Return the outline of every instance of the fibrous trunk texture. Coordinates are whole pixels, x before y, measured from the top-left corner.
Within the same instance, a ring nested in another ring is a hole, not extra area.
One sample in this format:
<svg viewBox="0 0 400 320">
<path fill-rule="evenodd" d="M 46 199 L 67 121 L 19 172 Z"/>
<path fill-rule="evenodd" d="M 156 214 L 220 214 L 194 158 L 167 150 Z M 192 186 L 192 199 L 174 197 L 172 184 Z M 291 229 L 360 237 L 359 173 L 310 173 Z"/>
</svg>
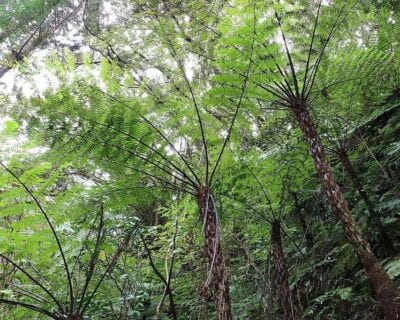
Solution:
<svg viewBox="0 0 400 320">
<path fill-rule="evenodd" d="M 383 252 L 385 256 L 389 256 L 395 253 L 396 251 L 390 238 L 384 228 L 375 209 L 373 204 L 370 199 L 367 193 L 363 187 L 345 149 L 338 150 L 338 155 L 343 167 L 347 173 L 356 189 L 366 205 L 368 209 L 370 221 L 379 233 L 379 243 Z"/>
<path fill-rule="evenodd" d="M 365 239 L 360 228 L 351 214 L 348 205 L 340 188 L 336 182 L 329 164 L 318 133 L 312 120 L 304 104 L 299 104 L 292 107 L 292 111 L 304 135 L 314 162 L 317 173 L 329 202 L 333 210 L 340 220 L 346 237 L 351 244 L 358 256 L 374 289 L 376 296 L 380 303 L 385 319 L 390 320 L 400 319 L 400 291 L 384 270 L 373 253 L 369 244 Z"/>
<path fill-rule="evenodd" d="M 216 307 L 217 319 L 222 320 L 232 320 L 229 292 L 229 286 L 226 273 L 224 258 L 221 251 L 220 242 L 220 230 L 219 219 L 214 200 L 213 199 L 210 188 L 206 187 L 202 187 L 198 192 L 198 201 L 201 217 L 203 222 L 205 251 L 207 258 L 207 279 L 203 290 L 203 294 L 206 294 L 209 288 L 211 288 Z"/>
<path fill-rule="evenodd" d="M 291 293 L 288 280 L 288 275 L 286 267 L 282 244 L 280 220 L 273 220 L 271 227 L 271 247 L 274 263 L 276 273 L 276 277 L 279 290 L 279 297 L 283 311 L 283 320 L 293 320 L 295 319 L 292 302 Z"/>
</svg>

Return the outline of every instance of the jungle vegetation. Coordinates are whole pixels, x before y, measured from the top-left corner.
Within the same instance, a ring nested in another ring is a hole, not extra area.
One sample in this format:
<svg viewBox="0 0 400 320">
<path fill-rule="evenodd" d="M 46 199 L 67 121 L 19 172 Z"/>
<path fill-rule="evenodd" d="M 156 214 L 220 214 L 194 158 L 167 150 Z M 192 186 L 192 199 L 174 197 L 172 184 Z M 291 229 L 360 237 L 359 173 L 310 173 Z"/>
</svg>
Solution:
<svg viewBox="0 0 400 320">
<path fill-rule="evenodd" d="M 108 319 L 282 319 L 286 320 L 307 319 L 400 319 L 400 6 L 397 0 L 212 0 L 5 0 L 0 3 L 0 106 L 0 319 L 52 319 L 59 320 Z"/>
</svg>

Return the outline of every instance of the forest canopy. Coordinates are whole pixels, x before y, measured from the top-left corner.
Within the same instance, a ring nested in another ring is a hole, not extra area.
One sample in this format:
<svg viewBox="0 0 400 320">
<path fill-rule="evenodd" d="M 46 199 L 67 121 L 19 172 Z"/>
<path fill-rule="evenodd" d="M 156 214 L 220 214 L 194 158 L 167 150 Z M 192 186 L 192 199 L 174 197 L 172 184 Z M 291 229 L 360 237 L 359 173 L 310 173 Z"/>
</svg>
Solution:
<svg viewBox="0 0 400 320">
<path fill-rule="evenodd" d="M 0 8 L 0 319 L 46 319 L 63 320 L 104 319 L 282 319 L 286 320 L 309 319 L 400 319 L 400 5 L 395 0 L 233 0 L 193 1 L 161 0 L 4 0 Z"/>
</svg>

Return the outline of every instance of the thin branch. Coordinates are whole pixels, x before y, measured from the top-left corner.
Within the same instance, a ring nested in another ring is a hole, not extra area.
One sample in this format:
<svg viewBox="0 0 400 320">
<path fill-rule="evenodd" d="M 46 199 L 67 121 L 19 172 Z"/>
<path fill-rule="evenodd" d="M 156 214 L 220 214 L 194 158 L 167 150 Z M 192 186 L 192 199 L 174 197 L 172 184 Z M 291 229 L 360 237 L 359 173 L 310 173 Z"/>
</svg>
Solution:
<svg viewBox="0 0 400 320">
<path fill-rule="evenodd" d="M 263 212 L 251 205 L 252 204 L 244 203 L 234 198 L 224 195 L 224 197 L 229 198 L 227 199 L 232 200 L 246 208 L 250 206 L 253 212 L 254 212 L 258 215 L 261 220 L 265 220 L 267 223 L 272 224 L 274 218 L 272 219 L 267 215 Z M 293 245 L 299 252 L 302 255 L 304 255 L 300 248 L 293 239 L 283 227 L 281 227 L 282 233 L 286 236 L 287 236 L 289 240 Z"/>
<path fill-rule="evenodd" d="M 299 246 L 289 234 L 283 226 L 280 227 L 282 232 L 284 236 L 286 236 L 296 249 L 298 252 L 299 253 L 303 256 L 304 256 L 303 250 L 299 247 Z"/>
<path fill-rule="evenodd" d="M 217 30 L 209 26 L 202 21 L 196 18 L 195 15 L 192 15 L 182 9 L 181 6 L 177 6 L 176 8 L 182 13 L 185 15 L 186 15 L 191 19 L 198 22 L 212 33 L 217 37 L 221 37 L 221 33 Z"/>
<path fill-rule="evenodd" d="M 155 265 L 154 261 L 151 254 L 151 250 L 149 249 L 146 241 L 144 237 L 140 234 L 141 239 L 148 254 L 149 260 L 150 265 L 153 270 L 157 276 L 158 276 L 165 286 L 169 285 L 165 277 L 161 273 Z"/>
<path fill-rule="evenodd" d="M 28 290 L 18 286 L 10 282 L 9 287 L 11 287 L 15 289 L 11 289 L 17 293 L 17 294 L 28 297 L 38 302 L 42 303 L 46 302 L 47 304 L 49 301 L 45 298 L 33 292 L 28 291 Z"/>
<path fill-rule="evenodd" d="M 301 95 L 303 99 L 306 88 L 306 83 L 309 70 L 309 65 L 311 57 L 313 46 L 314 41 L 320 13 L 320 9 L 322 4 L 322 0 L 320 0 L 318 4 L 316 17 L 315 20 L 313 28 L 312 35 L 308 52 L 306 65 L 304 78 L 303 81 L 303 86 Z"/>
<path fill-rule="evenodd" d="M 63 320 L 63 318 L 58 315 L 57 314 L 31 304 L 10 300 L 2 298 L 0 298 L 0 303 L 2 303 L 15 306 L 19 306 L 45 315 L 55 320 Z"/>
<path fill-rule="evenodd" d="M 122 242 L 118 247 L 117 251 L 113 257 L 112 257 L 111 261 L 95 286 L 91 294 L 87 300 L 85 304 L 80 313 L 85 314 L 86 309 L 87 309 L 95 295 L 100 286 L 108 273 L 113 269 L 119 258 L 128 245 L 132 237 L 132 231 L 129 231 L 128 234 Z"/>
<path fill-rule="evenodd" d="M 194 186 L 189 182 L 175 175 L 174 174 L 173 172 L 168 170 L 159 163 L 161 162 L 155 162 L 151 160 L 149 160 L 149 157 L 146 157 L 138 153 L 129 150 L 114 144 L 108 142 L 103 140 L 97 139 L 97 141 L 105 146 L 113 147 L 121 151 L 123 151 L 133 156 L 137 157 L 145 162 L 150 164 L 166 173 L 166 174 L 188 186 L 189 187 L 193 187 L 195 190 L 195 186 Z"/>
<path fill-rule="evenodd" d="M 0 166 L 4 168 L 8 173 L 12 175 L 31 197 L 40 211 L 43 215 L 46 221 L 50 228 L 55 239 L 60 253 L 62 258 L 68 282 L 70 299 L 70 310 L 72 310 L 74 299 L 72 280 L 71 276 L 61 243 L 59 239 L 56 231 L 49 217 L 44 209 L 38 200 L 34 195 L 30 189 L 26 185 L 26 184 L 21 181 L 17 175 L 0 161 Z"/>
<path fill-rule="evenodd" d="M 116 51 L 112 45 L 108 41 L 92 31 L 86 22 L 85 15 L 88 0 L 86 0 L 85 11 L 84 10 L 83 20 L 85 29 L 89 32 L 89 34 L 107 45 L 107 53 L 105 53 L 101 50 L 95 48 L 91 48 L 99 53 L 110 61 L 116 61 L 119 66 L 127 66 L 133 69 L 133 65 L 121 57 Z M 152 66 L 159 70 L 167 79 L 173 86 L 175 90 L 187 98 L 189 98 L 179 87 L 173 80 L 169 74 L 167 73 L 167 69 L 160 65 Z M 141 75 L 137 75 L 140 81 L 145 84 L 146 91 L 158 101 L 161 103 L 160 97 L 156 97 L 154 91 L 145 81 Z M 133 53 L 138 55 L 145 62 L 150 64 L 150 59 L 148 58 L 137 50 L 133 50 Z M 136 83 L 140 85 L 139 81 L 135 79 Z"/>
<path fill-rule="evenodd" d="M 285 98 L 283 100 L 286 102 L 290 102 L 290 100 L 293 95 L 293 94 L 289 89 L 291 88 L 285 87 L 286 86 L 282 83 L 277 82 L 279 81 L 274 81 L 274 84 L 281 90 L 283 94 L 281 95 Z M 277 91 L 279 92 L 278 89 Z"/>
<path fill-rule="evenodd" d="M 273 209 L 272 202 L 270 198 L 263 185 L 254 172 L 248 165 L 245 165 L 246 169 L 248 170 L 255 180 L 261 189 L 264 195 L 265 199 L 266 199 L 274 220 L 276 220 L 277 219 L 275 215 L 275 210 Z"/>
<path fill-rule="evenodd" d="M 157 306 L 157 315 L 159 318 L 160 310 L 164 302 L 166 296 L 168 293 L 170 304 L 170 312 L 172 316 L 173 319 L 176 320 L 177 316 L 172 290 L 170 285 L 171 283 L 173 267 L 175 259 L 176 240 L 178 232 L 178 220 L 176 217 L 175 224 L 175 232 L 172 241 L 173 244 L 172 247 L 171 262 L 168 269 L 168 255 L 165 260 L 166 270 L 166 282 L 167 282 L 164 287 L 164 291 L 159 303 Z M 149 250 L 148 252 L 149 256 L 151 254 Z M 148 250 L 147 247 L 146 250 Z"/>
<path fill-rule="evenodd" d="M 341 8 L 332 27 L 324 44 L 311 71 L 311 77 L 309 81 L 307 81 L 306 86 L 306 94 L 304 99 L 307 100 L 312 88 L 315 81 L 316 75 L 318 71 L 321 62 L 327 46 L 336 28 L 340 18 L 342 16 L 344 9 L 346 5 L 346 1 Z"/>
<path fill-rule="evenodd" d="M 194 188 L 198 188 L 196 182 L 189 177 L 183 169 L 181 169 L 172 161 L 162 153 L 150 145 L 144 142 L 140 139 L 124 131 L 97 121 L 91 119 L 85 118 L 80 115 L 79 116 L 80 118 L 89 122 L 93 124 L 102 126 L 106 128 L 122 134 L 123 135 L 134 140 L 150 150 L 159 156 L 175 169 L 182 174 L 185 178 L 189 180 Z M 69 116 L 68 114 L 61 112 L 57 112 L 65 116 Z"/>
<path fill-rule="evenodd" d="M 176 148 L 173 144 L 160 129 L 144 116 L 141 114 L 139 114 L 139 117 L 147 124 L 154 129 L 157 133 L 171 148 L 178 156 L 184 163 L 186 166 L 190 171 L 198 183 L 200 185 L 201 185 L 201 181 L 200 180 L 192 168 L 187 161 L 183 156 Z M 115 97 L 107 93 L 100 89 L 95 87 L 95 89 L 112 100 L 133 111 L 136 112 L 132 107 Z"/>
<path fill-rule="evenodd" d="M 205 179 L 206 183 L 208 182 L 209 170 L 209 158 L 206 139 L 205 136 L 205 132 L 203 122 L 200 114 L 200 110 L 195 96 L 194 91 L 187 76 L 183 65 L 173 45 L 165 31 L 160 20 L 156 14 L 155 16 L 158 22 L 168 44 L 170 49 L 171 49 L 171 53 L 173 57 L 176 61 L 181 72 L 190 94 L 197 117 L 198 122 L 201 134 L 202 140 L 205 156 L 205 164 L 206 174 Z"/>
<path fill-rule="evenodd" d="M 154 175 L 144 170 L 140 170 L 139 168 L 134 167 L 124 164 L 115 161 L 110 159 L 104 159 L 119 166 L 124 167 L 145 175 L 151 178 L 155 179 L 172 187 L 172 190 L 179 191 L 183 191 L 181 192 L 192 194 L 190 195 L 196 196 L 196 195 L 195 191 L 187 190 L 189 189 L 184 189 L 177 185 L 160 177 Z"/>
<path fill-rule="evenodd" d="M 61 311 L 64 312 L 64 308 L 62 305 L 49 290 L 36 279 L 22 267 L 18 264 L 9 258 L 5 255 L 0 253 L 0 257 L 5 260 L 11 264 L 15 267 L 30 279 L 31 281 L 42 289 L 45 290 L 43 291 L 49 295 L 49 296 L 56 304 Z"/>
<path fill-rule="evenodd" d="M 83 25 L 85 29 L 86 30 L 87 30 L 89 34 L 93 36 L 102 41 L 106 41 L 103 39 L 97 34 L 92 31 L 88 25 L 86 20 L 86 16 L 88 8 L 89 0 L 85 0 L 84 3 L 84 8 L 82 18 Z"/>
<path fill-rule="evenodd" d="M 28 261 L 27 263 L 30 268 L 32 268 L 32 269 L 42 280 L 44 282 L 48 285 L 49 285 L 49 282 L 39 271 L 31 262 L 32 261 Z"/>
<path fill-rule="evenodd" d="M 16 59 L 17 60 L 18 60 L 22 58 L 22 54 L 23 50 L 30 41 L 41 28 L 46 19 L 50 16 L 51 13 L 48 14 L 48 15 L 44 17 L 44 18 L 37 27 L 31 34 L 26 41 L 22 44 L 17 52 L 16 51 L 14 55 Z"/>
<path fill-rule="evenodd" d="M 290 70 L 291 68 L 291 73 L 293 80 L 295 88 L 296 96 L 299 97 L 299 90 L 297 78 L 296 73 L 292 59 L 291 54 L 289 50 L 286 37 L 282 27 L 281 20 L 281 19 L 276 11 L 275 12 L 275 16 L 278 22 L 279 27 L 282 35 L 282 38 L 284 42 L 285 51 L 289 62 Z"/>
<path fill-rule="evenodd" d="M 77 309 L 78 313 L 81 308 L 88 288 L 89 284 L 92 279 L 94 272 L 95 266 L 99 255 L 100 249 L 101 244 L 104 238 L 104 209 L 102 204 L 101 203 L 100 210 L 100 219 L 96 237 L 96 241 L 94 250 L 92 256 L 91 254 L 90 260 L 88 266 L 88 270 L 86 274 L 85 284 L 84 284 L 81 295 L 79 303 Z"/>
<path fill-rule="evenodd" d="M 71 267 L 71 272 L 74 273 L 74 271 L 79 262 L 84 251 L 87 246 L 86 244 L 90 236 L 90 235 L 96 224 L 97 223 L 98 215 L 96 215 L 96 216 L 87 233 L 83 241 L 81 242 L 83 243 L 78 254 L 76 255 L 74 264 L 72 268 Z"/>
<path fill-rule="evenodd" d="M 266 84 L 257 84 L 257 86 L 258 86 L 264 90 L 265 90 L 283 102 L 287 103 L 288 104 L 290 103 L 290 99 L 289 101 L 288 98 L 281 94 L 280 94 L 278 90 L 270 85 Z M 282 90 L 278 85 L 277 86 L 278 88 Z"/>
<path fill-rule="evenodd" d="M 113 192 L 117 192 L 122 190 L 126 190 L 143 189 L 152 189 L 150 188 L 159 189 L 163 189 L 177 191 L 176 188 L 164 186 L 150 185 L 135 185 L 137 186 L 132 186 L 126 187 L 116 188 L 104 191 L 104 194 L 109 194 Z M 182 190 L 177 190 L 180 191 Z"/>
<path fill-rule="evenodd" d="M 212 187 L 212 181 L 217 168 L 220 162 L 224 152 L 227 144 L 229 140 L 240 108 L 243 100 L 244 95 L 246 90 L 252 64 L 252 58 L 254 50 L 255 39 L 256 35 L 256 19 L 255 6 L 253 7 L 254 13 L 253 11 L 254 16 L 253 29 L 252 36 L 253 34 L 249 60 L 245 76 L 241 90 L 241 93 L 232 119 L 228 131 L 227 135 L 224 141 L 220 152 L 211 174 L 209 182 L 206 182 Z"/>
</svg>

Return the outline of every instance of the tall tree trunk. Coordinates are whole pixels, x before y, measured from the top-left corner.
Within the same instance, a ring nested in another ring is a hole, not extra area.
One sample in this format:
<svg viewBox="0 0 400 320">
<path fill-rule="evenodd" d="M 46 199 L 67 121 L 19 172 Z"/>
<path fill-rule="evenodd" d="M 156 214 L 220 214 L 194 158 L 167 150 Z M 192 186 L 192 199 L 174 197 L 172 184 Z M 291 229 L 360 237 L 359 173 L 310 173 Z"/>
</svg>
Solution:
<svg viewBox="0 0 400 320">
<path fill-rule="evenodd" d="M 208 270 L 206 283 L 203 289 L 203 295 L 206 295 L 209 287 L 211 288 L 215 303 L 217 316 L 217 320 L 231 320 L 232 318 L 229 291 L 229 287 L 225 267 L 225 263 L 220 244 L 220 232 L 219 219 L 214 201 L 209 187 L 202 187 L 198 192 L 198 203 L 203 224 L 205 240 L 205 247 L 208 263 Z"/>
<path fill-rule="evenodd" d="M 336 182 L 328 161 L 318 133 L 314 124 L 304 104 L 300 103 L 290 108 L 297 121 L 304 135 L 319 178 L 329 202 L 341 222 L 346 237 L 351 244 L 358 256 L 374 289 L 376 296 L 379 301 L 386 320 L 395 320 L 400 319 L 400 291 L 384 270 L 375 256 L 372 251 L 369 244 L 365 239 L 360 228 L 352 216 L 347 203 L 341 190 Z"/>
<path fill-rule="evenodd" d="M 353 166 L 350 160 L 346 150 L 342 148 L 342 149 L 337 150 L 339 158 L 344 168 L 356 189 L 368 208 L 370 221 L 379 233 L 379 242 L 382 248 L 382 251 L 386 257 L 396 253 L 396 251 L 393 245 L 392 241 L 389 236 L 385 230 L 373 205 L 361 183 Z"/>
<path fill-rule="evenodd" d="M 283 320 L 294 320 L 295 318 L 293 309 L 293 305 L 291 295 L 288 279 L 288 273 L 286 268 L 285 259 L 283 251 L 281 233 L 281 226 L 279 220 L 273 220 L 271 227 L 271 247 L 274 263 L 279 291 L 279 297 L 282 309 L 283 309 Z"/>
</svg>

